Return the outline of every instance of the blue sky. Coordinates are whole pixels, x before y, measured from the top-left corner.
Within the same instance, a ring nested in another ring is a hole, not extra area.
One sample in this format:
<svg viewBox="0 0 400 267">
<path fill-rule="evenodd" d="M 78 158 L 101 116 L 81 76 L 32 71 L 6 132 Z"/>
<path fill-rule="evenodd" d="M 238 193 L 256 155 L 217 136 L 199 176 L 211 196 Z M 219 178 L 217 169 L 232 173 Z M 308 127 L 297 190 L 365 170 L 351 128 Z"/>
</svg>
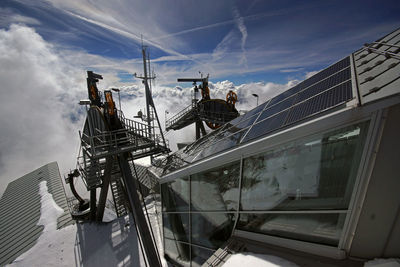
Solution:
<svg viewBox="0 0 400 267">
<path fill-rule="evenodd" d="M 8 182 L 52 161 L 58 161 L 62 175 L 74 168 L 79 146 L 78 131 L 82 129 L 85 118 L 85 110 L 77 104 L 79 100 L 87 98 L 86 80 L 86 70 L 92 70 L 103 75 L 104 79 L 99 84 L 100 90 L 116 87 L 121 89 L 122 108 L 126 117 L 131 118 L 145 105 L 142 81 L 133 78 L 132 73 L 143 73 L 141 54 L 141 37 L 149 49 L 157 79 L 152 92 L 162 126 L 167 112 L 172 116 L 191 103 L 191 84 L 177 84 L 176 79 L 183 77 L 199 77 L 199 71 L 210 74 L 211 97 L 224 99 L 228 90 L 234 90 L 240 96 L 236 108 L 243 111 L 253 109 L 257 101 L 251 94 L 258 93 L 260 104 L 316 72 L 325 68 L 361 47 L 364 43 L 373 41 L 400 27 L 400 5 L 398 1 L 317 1 L 205 0 L 201 1 L 183 0 L 114 1 L 106 0 L 0 0 L 0 112 L 0 184 L 0 196 Z M 194 140 L 194 128 L 188 128 L 166 133 L 172 150 L 176 150 L 176 142 L 189 142 Z"/>
<path fill-rule="evenodd" d="M 73 50 L 78 50 L 116 60 L 140 59 L 141 34 L 145 44 L 150 46 L 151 56 L 155 61 L 154 69 L 158 72 L 168 68 L 171 73 L 161 80 L 161 84 L 172 84 L 176 81 L 172 74 L 186 73 L 191 76 L 197 75 L 198 71 L 210 74 L 212 81 L 229 80 L 236 84 L 263 81 L 283 83 L 293 79 L 301 79 L 309 72 L 319 70 L 327 66 L 352 52 L 368 41 L 374 40 L 400 26 L 400 4 L 396 1 L 245 1 L 174 1 L 170 0 L 142 1 L 64 1 L 60 0 L 38 1 L 17 1 L 3 0 L 0 5 L 2 16 L 1 27 L 6 28 L 12 23 L 19 22 L 32 27 L 48 42 Z M 118 68 L 114 66 L 109 69 L 117 73 L 122 82 L 130 82 L 128 74 L 132 72 L 129 68 Z M 91 67 L 89 61 L 87 67 Z"/>
</svg>

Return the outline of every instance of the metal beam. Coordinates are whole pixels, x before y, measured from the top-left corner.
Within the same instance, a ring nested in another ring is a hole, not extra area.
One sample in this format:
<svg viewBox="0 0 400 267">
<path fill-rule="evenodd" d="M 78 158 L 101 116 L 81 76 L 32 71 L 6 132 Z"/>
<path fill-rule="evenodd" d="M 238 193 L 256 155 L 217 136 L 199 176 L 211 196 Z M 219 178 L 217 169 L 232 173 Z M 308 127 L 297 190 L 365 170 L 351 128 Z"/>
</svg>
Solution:
<svg viewBox="0 0 400 267">
<path fill-rule="evenodd" d="M 144 249 L 149 266 L 156 267 L 161 267 L 161 263 L 147 223 L 146 218 L 143 212 L 142 206 L 140 202 L 136 184 L 135 184 L 128 161 L 129 153 L 126 153 L 118 155 L 118 159 L 122 175 L 126 188 L 130 204 L 131 205 L 138 231 Z"/>
<path fill-rule="evenodd" d="M 90 190 L 90 217 L 91 221 L 95 221 L 96 217 L 96 188 Z"/>
<path fill-rule="evenodd" d="M 100 193 L 97 210 L 96 213 L 96 220 L 98 221 L 102 221 L 104 213 L 105 206 L 107 198 L 108 190 L 111 178 L 112 167 L 114 159 L 112 156 L 106 158 L 106 164 L 103 178 L 103 182 Z"/>
<path fill-rule="evenodd" d="M 180 82 L 202 82 L 207 80 L 207 78 L 178 78 L 177 81 Z"/>
</svg>

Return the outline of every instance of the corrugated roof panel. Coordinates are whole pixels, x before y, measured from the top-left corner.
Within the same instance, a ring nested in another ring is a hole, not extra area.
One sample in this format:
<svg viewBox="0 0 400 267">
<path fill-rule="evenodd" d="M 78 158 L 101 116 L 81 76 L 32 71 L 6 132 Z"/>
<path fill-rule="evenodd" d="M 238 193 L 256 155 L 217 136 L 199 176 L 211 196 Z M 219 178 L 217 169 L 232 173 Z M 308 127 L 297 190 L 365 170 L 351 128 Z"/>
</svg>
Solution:
<svg viewBox="0 0 400 267">
<path fill-rule="evenodd" d="M 354 53 L 355 69 L 361 99 L 361 104 L 365 104 L 386 97 L 400 93 L 400 28 L 377 41 L 370 44 L 366 44 L 362 49 Z"/>
<path fill-rule="evenodd" d="M 10 263 L 23 253 L 33 247 L 43 230 L 43 226 L 37 225 L 40 217 L 41 199 L 39 192 L 39 185 L 41 181 L 47 181 L 48 192 L 52 194 L 57 205 L 63 208 L 64 212 L 57 220 L 57 227 L 60 228 L 72 224 L 73 222 L 68 209 L 66 198 L 57 163 L 52 162 L 37 169 L 9 183 L 0 201 L 0 266 Z"/>
</svg>

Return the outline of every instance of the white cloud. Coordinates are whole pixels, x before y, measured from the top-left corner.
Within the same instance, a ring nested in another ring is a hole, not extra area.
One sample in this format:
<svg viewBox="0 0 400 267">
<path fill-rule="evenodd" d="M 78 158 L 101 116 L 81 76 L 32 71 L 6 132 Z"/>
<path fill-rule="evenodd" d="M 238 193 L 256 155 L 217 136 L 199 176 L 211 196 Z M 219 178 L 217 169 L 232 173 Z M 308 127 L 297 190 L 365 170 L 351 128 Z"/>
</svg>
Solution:
<svg viewBox="0 0 400 267">
<path fill-rule="evenodd" d="M 86 70 L 93 70 L 103 75 L 104 79 L 99 84 L 100 91 L 114 86 L 121 88 L 122 108 L 127 118 L 132 118 L 140 109 L 145 110 L 144 87 L 139 80 L 131 84 L 122 83 L 116 75 L 121 71 L 131 73 L 142 70 L 141 61 L 112 59 L 90 54 L 82 50 L 76 51 L 49 44 L 31 28 L 19 25 L 12 25 L 9 30 L 0 30 L 0 77 L 1 89 L 0 112 L 4 115 L 0 117 L 0 181 L 1 195 L 8 182 L 51 161 L 58 161 L 62 175 L 74 167 L 79 145 L 78 131 L 82 128 L 85 115 L 83 108 L 77 104 L 80 99 L 87 98 L 86 83 Z M 160 73 L 166 75 L 153 88 L 153 95 L 162 127 L 165 125 L 165 110 L 170 113 L 166 116 L 169 118 L 191 103 L 192 89 L 190 84 L 182 84 L 187 87 L 177 87 L 165 86 L 167 80 L 171 83 L 171 77 L 184 77 L 189 72 L 178 68 L 172 69 L 162 65 L 156 68 L 161 69 Z M 239 98 L 237 110 L 248 110 L 255 107 L 256 100 L 251 94 L 258 93 L 260 103 L 294 85 L 296 81 L 280 84 L 262 82 L 236 85 L 228 80 L 214 83 L 210 82 L 211 97 L 224 99 L 229 90 L 235 91 Z M 178 142 L 189 142 L 194 140 L 194 126 L 178 131 L 172 131 L 166 134 L 174 151 Z"/>
<path fill-rule="evenodd" d="M 305 75 L 305 79 L 307 79 L 311 77 L 321 71 L 322 70 L 317 70 L 319 71 L 315 71 L 307 72 Z"/>
<path fill-rule="evenodd" d="M 242 55 L 240 63 L 247 67 L 246 49 L 245 48 L 247 37 L 248 35 L 246 25 L 245 27 L 243 16 L 242 18 L 239 12 L 239 11 L 235 5 L 233 8 L 233 16 L 236 22 L 236 24 L 238 28 L 241 33 L 242 37 L 241 38 L 241 45 Z"/>
<path fill-rule="evenodd" d="M 62 171 L 74 166 L 74 160 L 78 147 L 78 136 L 77 131 L 82 123 L 83 117 L 79 112 L 79 108 L 76 104 L 79 98 L 80 92 L 79 84 L 84 84 L 84 74 L 65 64 L 54 50 L 52 46 L 45 42 L 35 31 L 30 28 L 18 25 L 12 25 L 8 31 L 0 29 L 0 74 L 1 90 L 0 111 L 2 115 L 0 119 L 0 173 L 1 195 L 8 182 L 25 174 L 51 161 L 57 160 Z"/>
<path fill-rule="evenodd" d="M 210 83 L 210 93 L 212 98 L 218 98 L 225 99 L 227 93 L 231 90 L 237 93 L 238 97 L 238 101 L 236 104 L 236 108 L 239 110 L 250 110 L 256 106 L 256 98 L 251 94 L 257 94 L 259 97 L 259 104 L 260 104 L 275 96 L 292 87 L 299 82 L 296 80 L 290 81 L 285 84 L 280 84 L 269 82 L 259 82 L 236 85 L 228 80 L 220 82 L 214 83 Z"/>
<path fill-rule="evenodd" d="M 281 73 L 285 73 L 298 72 L 303 70 L 305 68 L 296 68 L 292 69 L 284 69 L 280 70 Z"/>
</svg>

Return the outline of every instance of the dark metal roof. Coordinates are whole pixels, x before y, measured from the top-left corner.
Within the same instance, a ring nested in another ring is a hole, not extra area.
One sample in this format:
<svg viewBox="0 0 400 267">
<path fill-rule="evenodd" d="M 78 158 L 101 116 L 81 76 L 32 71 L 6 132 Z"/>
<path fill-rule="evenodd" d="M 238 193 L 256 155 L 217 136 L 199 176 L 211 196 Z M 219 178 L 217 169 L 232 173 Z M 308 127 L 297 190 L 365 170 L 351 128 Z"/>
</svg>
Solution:
<svg viewBox="0 0 400 267">
<path fill-rule="evenodd" d="M 52 162 L 41 167 L 9 183 L 0 201 L 0 266 L 10 263 L 26 251 L 33 247 L 45 227 L 37 225 L 40 217 L 41 201 L 41 197 L 39 193 L 39 185 L 41 181 L 47 181 L 48 191 L 53 197 L 58 206 L 62 208 L 64 212 L 57 220 L 57 229 L 61 228 L 73 223 L 68 208 L 64 189 L 61 179 L 57 162 Z"/>
<path fill-rule="evenodd" d="M 400 29 L 398 29 L 376 41 L 369 44 L 365 44 L 363 48 L 352 54 L 354 55 L 355 71 L 357 75 L 357 82 L 359 87 L 361 102 L 363 104 L 370 102 L 399 93 L 400 83 Z"/>
</svg>

